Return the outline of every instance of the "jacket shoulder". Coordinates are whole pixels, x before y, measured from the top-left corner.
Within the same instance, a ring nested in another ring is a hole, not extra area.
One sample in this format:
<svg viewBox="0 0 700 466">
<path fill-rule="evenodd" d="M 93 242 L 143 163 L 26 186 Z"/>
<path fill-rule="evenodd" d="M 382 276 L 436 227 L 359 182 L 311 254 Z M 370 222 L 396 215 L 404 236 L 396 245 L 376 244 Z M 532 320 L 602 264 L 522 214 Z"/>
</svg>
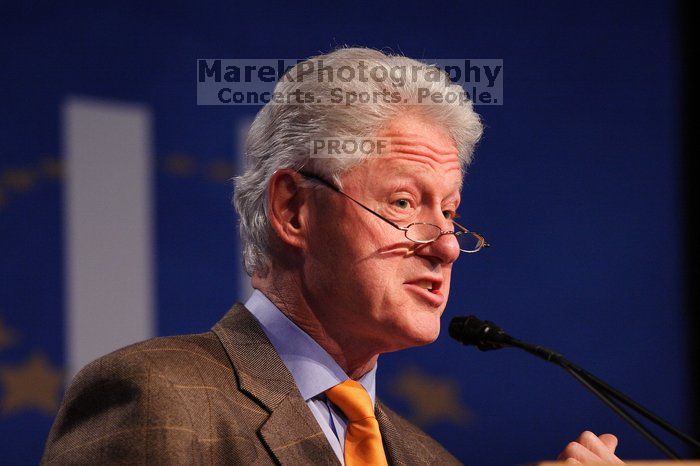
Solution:
<svg viewBox="0 0 700 466">
<path fill-rule="evenodd" d="M 77 464 L 89 464 L 100 458 L 109 462 L 119 461 L 195 463 L 209 452 L 208 442 L 218 435 L 213 421 L 216 411 L 229 409 L 233 416 L 236 411 L 230 409 L 231 405 L 247 407 L 251 411 L 262 411 L 251 400 L 236 400 L 239 393 L 234 370 L 219 340 L 213 332 L 199 334 L 154 338 L 125 347 L 101 357 L 87 365 L 77 374 L 67 390 L 46 444 L 42 463 Z"/>
<path fill-rule="evenodd" d="M 219 340 L 212 331 L 206 333 L 153 338 L 130 345 L 107 354 L 86 365 L 73 380 L 72 385 L 78 385 L 104 376 L 113 377 L 122 374 L 136 375 L 146 372 L 173 383 L 202 378 L 216 371 L 223 371 L 230 375 L 232 366 Z"/>
<path fill-rule="evenodd" d="M 64 397 L 63 405 L 73 405 L 81 401 L 81 412 L 89 411 L 92 406 L 87 401 L 98 402 L 102 410 L 131 400 L 164 403 L 171 401 L 173 405 L 182 405 L 181 400 L 172 400 L 153 399 L 153 389 L 176 388 L 194 384 L 210 385 L 213 379 L 232 382 L 233 367 L 214 332 L 207 333 L 154 338 L 133 344 L 114 351 L 99 358 L 83 367 L 73 379 Z M 96 395 L 103 393 L 111 396 L 92 397 L 93 392 Z"/>
</svg>

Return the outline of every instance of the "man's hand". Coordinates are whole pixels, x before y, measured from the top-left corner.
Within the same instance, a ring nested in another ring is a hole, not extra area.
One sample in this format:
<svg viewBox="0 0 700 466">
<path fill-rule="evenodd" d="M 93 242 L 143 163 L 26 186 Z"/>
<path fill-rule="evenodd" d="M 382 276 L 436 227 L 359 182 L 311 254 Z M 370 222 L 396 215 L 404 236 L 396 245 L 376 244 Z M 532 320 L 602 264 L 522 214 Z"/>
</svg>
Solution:
<svg viewBox="0 0 700 466">
<path fill-rule="evenodd" d="M 625 464 L 614 453 L 618 443 L 617 438 L 611 434 L 603 434 L 597 437 L 593 432 L 585 431 L 573 442 L 569 443 L 558 457 L 558 461 L 565 461 L 572 464 L 598 463 Z"/>
</svg>

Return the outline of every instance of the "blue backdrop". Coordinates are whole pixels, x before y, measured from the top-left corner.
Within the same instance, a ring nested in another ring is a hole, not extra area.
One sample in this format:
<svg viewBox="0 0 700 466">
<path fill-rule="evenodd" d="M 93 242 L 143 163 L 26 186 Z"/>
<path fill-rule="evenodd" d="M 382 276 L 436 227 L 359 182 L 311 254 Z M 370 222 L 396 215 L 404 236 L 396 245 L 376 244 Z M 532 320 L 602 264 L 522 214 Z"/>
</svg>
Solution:
<svg viewBox="0 0 700 466">
<path fill-rule="evenodd" d="M 208 330 L 239 296 L 235 217 L 229 202 L 231 187 L 226 178 L 235 172 L 235 124 L 256 114 L 256 107 L 204 107 L 196 105 L 196 58 L 302 58 L 346 44 L 390 49 L 414 57 L 504 59 L 504 105 L 478 107 L 487 128 L 464 185 L 462 216 L 471 228 L 485 234 L 493 246 L 487 252 L 460 258 L 454 272 L 454 287 L 444 319 L 470 312 L 497 322 L 517 337 L 553 347 L 681 427 L 689 425 L 686 348 L 682 303 L 678 89 L 679 60 L 674 5 L 662 1 L 582 2 L 347 3 L 229 2 L 120 2 L 77 2 L 70 6 L 35 2 L 3 8 L 0 18 L 0 244 L 0 464 L 37 463 L 59 400 L 37 395 L 31 403 L 17 403 L 18 390 L 28 390 L 26 380 L 39 380 L 48 387 L 61 377 L 64 361 L 63 180 L 61 172 L 61 105 L 72 95 L 145 105 L 153 115 L 157 334 L 191 333 Z M 502 466 L 552 458 L 584 429 L 617 433 L 621 457 L 658 458 L 656 451 L 560 370 L 513 350 L 482 354 L 451 342 L 445 332 L 435 344 L 381 357 L 377 390 L 389 405 L 416 421 L 467 464 Z"/>
</svg>

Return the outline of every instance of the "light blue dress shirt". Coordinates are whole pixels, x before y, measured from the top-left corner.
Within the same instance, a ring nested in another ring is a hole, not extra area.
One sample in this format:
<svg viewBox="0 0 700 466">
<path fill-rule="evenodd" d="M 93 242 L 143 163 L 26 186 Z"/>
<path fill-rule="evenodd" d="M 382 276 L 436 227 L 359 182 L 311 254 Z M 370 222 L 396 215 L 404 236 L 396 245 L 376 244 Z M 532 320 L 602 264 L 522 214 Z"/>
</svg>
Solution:
<svg viewBox="0 0 700 466">
<path fill-rule="evenodd" d="M 340 461 L 344 466 L 344 441 L 347 421 L 341 411 L 326 398 L 324 391 L 348 379 L 347 375 L 331 356 L 313 339 L 280 311 L 261 291 L 255 289 L 249 299 L 245 302 L 245 306 L 255 317 L 294 379 L 299 390 Z M 377 364 L 372 369 L 358 380 L 368 392 L 374 405 L 375 402 L 375 383 Z"/>
</svg>

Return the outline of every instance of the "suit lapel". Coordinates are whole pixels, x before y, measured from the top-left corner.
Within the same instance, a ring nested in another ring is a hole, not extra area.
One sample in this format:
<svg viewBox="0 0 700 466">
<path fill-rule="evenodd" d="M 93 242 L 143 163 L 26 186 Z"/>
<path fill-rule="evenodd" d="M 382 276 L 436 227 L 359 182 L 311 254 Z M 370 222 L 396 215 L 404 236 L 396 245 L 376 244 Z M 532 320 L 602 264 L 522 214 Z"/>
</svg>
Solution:
<svg viewBox="0 0 700 466">
<path fill-rule="evenodd" d="M 221 341 L 236 371 L 239 389 L 262 405 L 271 414 L 259 430 L 260 435 L 274 458 L 281 464 L 301 464 L 311 462 L 315 464 L 339 464 L 338 459 L 315 418 L 299 393 L 293 378 L 255 318 L 242 304 L 236 304 L 212 329 Z"/>
<path fill-rule="evenodd" d="M 302 404 L 292 398 L 288 398 L 278 405 L 261 429 L 260 433 L 268 447 L 281 464 L 307 464 L 340 465 L 337 457 L 327 440 L 323 432 L 303 400 L 299 396 Z"/>
<path fill-rule="evenodd" d="M 375 412 L 379 425 L 389 464 L 396 466 L 401 465 L 410 465 L 423 464 L 428 465 L 433 463 L 432 458 L 422 445 L 412 445 L 408 443 L 407 430 L 397 426 L 389 411 L 378 400 L 375 406 Z"/>
</svg>

